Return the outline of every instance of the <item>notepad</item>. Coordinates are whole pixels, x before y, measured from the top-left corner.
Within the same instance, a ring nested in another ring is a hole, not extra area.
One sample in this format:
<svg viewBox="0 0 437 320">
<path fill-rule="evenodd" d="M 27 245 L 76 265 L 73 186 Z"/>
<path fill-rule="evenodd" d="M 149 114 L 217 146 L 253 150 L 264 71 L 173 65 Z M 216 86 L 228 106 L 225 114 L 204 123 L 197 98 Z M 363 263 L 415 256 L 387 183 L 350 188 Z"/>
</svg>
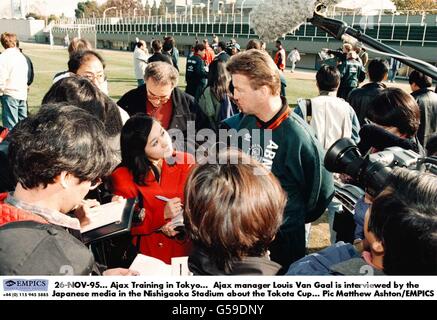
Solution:
<svg viewBox="0 0 437 320">
<path fill-rule="evenodd" d="M 176 216 L 172 218 L 169 224 L 171 226 L 175 228 L 176 227 L 184 226 L 183 215 L 183 210 L 181 210 Z M 158 195 L 154 196 L 159 200 L 167 202 L 171 200 L 170 199 L 164 196 Z"/>
<path fill-rule="evenodd" d="M 171 259 L 172 263 L 171 265 L 167 264 L 161 260 L 146 255 L 138 254 L 129 268 L 131 270 L 136 271 L 142 276 L 154 276 L 158 275 L 163 276 L 186 276 L 191 274 L 188 268 L 188 257 L 176 257 Z"/>
<path fill-rule="evenodd" d="M 173 227 L 173 228 L 181 226 L 184 226 L 183 214 L 182 211 L 181 212 L 170 220 L 169 226 Z"/>
<path fill-rule="evenodd" d="M 81 228 L 81 233 L 85 233 L 92 230 L 108 225 L 112 223 L 117 223 L 121 222 L 123 216 L 123 212 L 126 205 L 126 199 L 116 201 L 95 207 L 89 209 L 87 216 L 91 222 L 89 224 Z"/>
</svg>

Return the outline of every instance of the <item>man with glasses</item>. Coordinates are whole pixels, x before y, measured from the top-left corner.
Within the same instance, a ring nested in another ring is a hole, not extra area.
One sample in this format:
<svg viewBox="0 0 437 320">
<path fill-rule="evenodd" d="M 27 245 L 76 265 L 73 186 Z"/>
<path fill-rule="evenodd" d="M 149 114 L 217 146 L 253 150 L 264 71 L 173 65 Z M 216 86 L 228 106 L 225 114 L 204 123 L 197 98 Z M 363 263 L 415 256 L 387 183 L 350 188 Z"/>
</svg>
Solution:
<svg viewBox="0 0 437 320">
<path fill-rule="evenodd" d="M 159 121 L 164 129 L 177 129 L 183 132 L 185 139 L 187 136 L 188 121 L 194 121 L 196 131 L 205 128 L 209 128 L 207 118 L 193 98 L 193 97 L 181 91 L 177 86 L 179 75 L 178 71 L 171 65 L 165 62 L 158 62 L 149 63 L 145 71 L 145 84 L 124 94 L 117 103 L 121 107 L 125 109 L 131 116 L 138 113 L 145 113 Z"/>
<path fill-rule="evenodd" d="M 81 51 L 71 56 L 68 64 L 69 72 L 87 78 L 102 91 L 107 94 L 107 79 L 104 71 L 105 65 L 103 58 L 97 52 L 90 50 Z"/>
<path fill-rule="evenodd" d="M 108 89 L 108 85 L 107 78 L 105 72 L 105 63 L 102 57 L 97 52 L 90 50 L 80 51 L 76 53 L 71 56 L 68 62 L 68 71 L 73 74 L 86 78 L 91 81 L 94 85 L 107 95 L 109 94 Z M 126 111 L 118 107 L 123 124 L 130 118 Z"/>
<path fill-rule="evenodd" d="M 79 230 L 88 204 L 83 200 L 89 190 L 94 188 L 101 182 L 101 177 L 111 173 L 113 166 L 111 154 L 111 150 L 108 146 L 103 124 L 86 111 L 72 106 L 55 104 L 51 105 L 43 105 L 38 113 L 22 122 L 9 136 L 9 161 L 18 182 L 13 193 L 0 195 L 3 202 L 3 208 L 8 204 L 28 212 L 25 216 L 32 220 L 59 225 L 74 230 Z M 75 213 L 80 213 L 80 218 L 71 218 L 65 214 L 75 209 Z M 0 224 L 10 221 L 5 214 L 0 214 Z M 20 217 L 20 213 L 14 217 Z"/>
<path fill-rule="evenodd" d="M 21 221 L 33 221 L 43 224 L 48 224 L 59 227 L 59 232 L 66 230 L 75 237 L 80 238 L 80 229 L 89 221 L 86 217 L 89 208 L 99 204 L 94 200 L 83 200 L 88 192 L 99 184 L 102 177 L 110 174 L 114 166 L 112 152 L 108 144 L 103 124 L 96 118 L 84 110 L 68 105 L 52 104 L 54 105 L 43 105 L 38 113 L 20 122 L 11 133 L 9 137 L 9 161 L 17 181 L 14 192 L 0 194 L 0 225 Z M 51 263 L 57 259 L 53 257 L 46 263 Z M 25 244 L 17 244 L 17 248 Z M 126 269 L 124 274 L 129 273 Z M 71 216 L 66 214 L 72 212 Z"/>
</svg>

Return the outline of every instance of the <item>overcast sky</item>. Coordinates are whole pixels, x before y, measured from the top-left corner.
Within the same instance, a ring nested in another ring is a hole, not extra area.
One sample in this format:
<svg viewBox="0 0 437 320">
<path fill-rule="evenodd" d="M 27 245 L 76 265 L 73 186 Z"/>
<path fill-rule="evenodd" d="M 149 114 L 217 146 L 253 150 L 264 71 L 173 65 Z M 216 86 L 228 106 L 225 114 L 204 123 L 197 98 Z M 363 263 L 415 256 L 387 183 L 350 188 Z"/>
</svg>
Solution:
<svg viewBox="0 0 437 320">
<path fill-rule="evenodd" d="M 34 9 L 38 9 L 39 13 L 44 15 L 53 14 L 59 15 L 63 13 L 67 16 L 74 17 L 74 11 L 77 7 L 77 3 L 84 0 L 27 0 L 29 4 L 30 11 L 38 11 Z M 0 0 L 0 19 L 3 15 L 6 16 L 10 16 L 10 0 Z M 106 2 L 105 0 L 97 0 L 97 3 L 101 3 Z M 157 0 L 158 5 L 159 4 L 160 0 Z M 14 0 L 19 2 L 21 0 Z"/>
<path fill-rule="evenodd" d="M 63 13 L 69 17 L 74 17 L 75 11 L 74 11 L 77 7 L 77 3 L 87 1 L 85 0 L 27 0 L 29 5 L 29 11 L 44 15 L 54 14 L 59 16 Z M 0 0 L 0 18 L 5 17 L 10 17 L 11 5 L 11 0 Z M 106 0 L 95 0 L 100 4 L 106 2 Z M 157 5 L 159 6 L 161 0 L 156 0 Z M 141 0 L 144 5 L 148 0 Z M 153 0 L 149 0 L 149 4 L 153 4 Z M 20 2 L 20 0 L 12 0 L 15 1 Z"/>
<path fill-rule="evenodd" d="M 81 0 L 28 0 L 31 8 L 33 6 L 40 9 L 42 14 L 54 14 L 59 15 L 63 13 L 67 16 L 74 17 L 74 11 L 77 7 L 77 3 Z M 106 1 L 99 0 L 96 2 L 101 3 Z"/>
</svg>

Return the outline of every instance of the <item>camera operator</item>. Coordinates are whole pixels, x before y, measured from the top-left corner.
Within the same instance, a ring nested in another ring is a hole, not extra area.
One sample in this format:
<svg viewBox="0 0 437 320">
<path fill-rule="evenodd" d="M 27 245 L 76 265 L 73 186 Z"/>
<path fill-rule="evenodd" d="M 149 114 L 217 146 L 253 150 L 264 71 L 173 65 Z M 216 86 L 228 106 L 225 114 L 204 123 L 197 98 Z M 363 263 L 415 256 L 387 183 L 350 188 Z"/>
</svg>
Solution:
<svg viewBox="0 0 437 320">
<path fill-rule="evenodd" d="M 353 89 L 357 88 L 359 83 L 363 82 L 365 80 L 366 72 L 362 64 L 361 60 L 353 49 L 352 45 L 348 43 L 344 43 L 341 51 L 323 49 L 327 54 L 331 54 L 335 56 L 338 60 L 338 68 L 341 74 L 341 79 L 340 86 L 337 92 L 337 96 L 346 100 L 349 94 Z"/>
<path fill-rule="evenodd" d="M 413 97 L 402 90 L 397 88 L 387 88 L 382 90 L 369 106 L 366 121 L 372 123 L 363 126 L 360 132 L 360 143 L 357 145 L 362 155 L 372 154 L 390 147 L 399 147 L 406 150 L 411 150 L 425 157 L 425 153 L 416 136 L 418 130 L 420 119 L 419 107 Z M 355 231 L 343 237 L 337 237 L 337 240 L 352 241 L 352 237 L 356 242 L 364 238 L 364 215 L 370 204 L 369 194 L 357 201 L 353 217 L 355 224 Z M 366 186 L 359 185 L 362 189 Z"/>
<path fill-rule="evenodd" d="M 374 199 L 371 207 L 366 213 L 364 233 L 365 233 L 364 250 L 361 254 L 352 244 L 338 243 L 319 252 L 308 256 L 292 264 L 286 274 L 291 275 L 367 275 L 371 274 L 402 275 L 437 275 L 437 177 L 432 174 L 409 170 L 404 168 L 395 168 L 390 176 L 388 183 L 382 192 Z"/>
<path fill-rule="evenodd" d="M 434 156 L 435 158 L 437 155 L 437 133 L 434 134 L 430 136 L 426 145 L 426 152 L 428 157 Z M 1 143 L 0 145 L 1 147 Z"/>
<path fill-rule="evenodd" d="M 369 106 L 366 121 L 370 123 L 363 126 L 360 131 L 360 142 L 358 145 L 361 154 L 375 153 L 390 147 L 399 147 L 406 150 L 411 150 L 425 157 L 425 152 L 417 137 L 417 133 L 420 121 L 420 114 L 419 107 L 413 97 L 402 90 L 397 88 L 386 88 L 380 92 Z M 363 239 L 364 235 L 363 229 L 365 211 L 369 208 L 370 203 L 368 196 L 361 199 L 356 203 L 354 216 L 355 226 L 354 237 L 355 241 Z"/>
<path fill-rule="evenodd" d="M 411 150 L 425 156 L 424 150 L 417 138 L 417 134 L 420 122 L 420 111 L 417 103 L 412 96 L 400 89 L 396 88 L 386 88 L 377 96 L 369 106 L 367 113 L 367 119 L 374 125 L 364 125 L 360 132 L 361 141 L 358 146 L 362 154 L 381 151 L 389 147 L 398 146 L 404 149 Z"/>
</svg>

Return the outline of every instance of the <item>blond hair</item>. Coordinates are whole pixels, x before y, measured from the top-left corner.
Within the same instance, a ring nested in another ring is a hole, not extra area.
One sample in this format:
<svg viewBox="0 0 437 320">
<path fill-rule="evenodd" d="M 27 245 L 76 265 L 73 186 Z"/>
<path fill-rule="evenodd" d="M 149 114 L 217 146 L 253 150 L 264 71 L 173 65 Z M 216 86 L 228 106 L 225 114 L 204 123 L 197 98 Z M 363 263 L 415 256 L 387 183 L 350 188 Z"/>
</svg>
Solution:
<svg viewBox="0 0 437 320">
<path fill-rule="evenodd" d="M 231 58 L 227 64 L 227 69 L 230 74 L 238 74 L 243 75 L 249 78 L 249 83 L 252 89 L 257 90 L 263 86 L 267 86 L 270 90 L 272 95 L 276 96 L 280 95 L 281 84 L 280 80 L 279 71 L 274 62 L 267 52 L 255 49 L 251 49 L 233 56 Z"/>
<path fill-rule="evenodd" d="M 17 47 L 16 46 L 17 39 L 16 34 L 5 32 L 1 34 L 0 40 L 2 45 L 5 49 Z"/>
<path fill-rule="evenodd" d="M 86 51 L 93 50 L 91 43 L 87 40 L 76 37 L 72 39 L 68 47 L 68 51 L 70 59 L 75 53 L 76 53 L 80 51 Z"/>
</svg>

